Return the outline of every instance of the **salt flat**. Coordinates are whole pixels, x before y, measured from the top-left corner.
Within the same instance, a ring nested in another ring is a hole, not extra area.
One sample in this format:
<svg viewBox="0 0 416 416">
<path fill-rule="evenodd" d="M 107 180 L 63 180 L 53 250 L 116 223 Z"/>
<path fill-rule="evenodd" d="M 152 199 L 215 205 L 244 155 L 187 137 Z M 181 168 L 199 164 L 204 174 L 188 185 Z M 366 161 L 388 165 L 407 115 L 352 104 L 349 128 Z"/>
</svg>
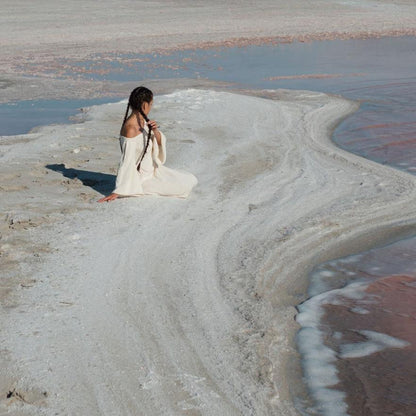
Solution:
<svg viewBox="0 0 416 416">
<path fill-rule="evenodd" d="M 157 197 L 124 198 L 107 204 L 96 204 L 103 190 L 110 191 L 119 158 L 117 136 L 126 102 L 90 107 L 83 123 L 60 126 L 47 126 L 35 132 L 1 141 L 1 172 L 2 206 L 7 218 L 2 227 L 2 256 L 5 264 L 2 291 L 2 369 L 0 410 L 22 415 L 85 414 L 94 415 L 220 415 L 296 415 L 295 401 L 308 405 L 300 380 L 298 354 L 292 341 L 297 328 L 294 306 L 305 298 L 308 271 L 317 263 L 368 248 L 380 240 L 416 228 L 414 210 L 416 193 L 414 176 L 378 164 L 339 149 L 329 140 L 333 129 L 339 121 L 359 108 L 357 103 L 338 97 L 310 91 L 281 90 L 257 92 L 270 99 L 208 90 L 186 89 L 156 97 L 152 114 L 167 137 L 167 166 L 192 172 L 200 181 L 188 199 Z"/>
<path fill-rule="evenodd" d="M 182 0 L 173 2 L 160 2 L 117 0 L 104 0 L 99 3 L 89 0 L 56 3 L 50 0 L 42 0 L 35 3 L 25 0 L 3 0 L 2 5 L 2 16 L 0 20 L 0 45 L 2 49 L 2 66 L 13 64 L 8 60 L 13 57 L 35 61 L 55 57 L 81 56 L 93 52 L 116 51 L 120 52 L 145 51 L 209 42 L 221 42 L 240 39 L 259 39 L 267 37 L 330 35 L 346 36 L 356 34 L 367 35 L 389 31 L 414 32 L 416 28 L 415 18 L 416 6 L 412 0 L 345 1 L 339 0 L 299 0 L 292 2 L 281 0 L 261 0 L 254 2 L 248 0 L 227 2 L 217 0 L 209 1 Z"/>
<path fill-rule="evenodd" d="M 319 262 L 369 248 L 377 242 L 415 231 L 415 177 L 335 148 L 329 138 L 337 122 L 358 108 L 358 104 L 338 97 L 307 91 L 276 90 L 256 92 L 266 98 L 185 88 L 201 81 L 156 81 L 149 86 L 157 92 L 181 90 L 156 97 L 153 115 L 168 138 L 167 166 L 191 171 L 200 181 L 188 200 L 158 197 L 128 198 L 103 205 L 95 203 L 102 193 L 110 192 L 119 158 L 117 135 L 126 103 L 89 108 L 84 123 L 40 128 L 26 135 L 0 139 L 1 234 L 2 278 L 0 288 L 1 354 L 0 413 L 23 415 L 87 414 L 92 415 L 255 415 L 298 415 L 295 405 L 309 406 L 300 378 L 299 357 L 292 340 L 297 328 L 294 306 L 305 298 L 308 271 Z M 114 54 L 302 40 L 415 34 L 416 6 L 412 0 L 348 1 L 337 0 L 299 1 L 268 0 L 228 2 L 176 1 L 172 3 L 116 0 L 69 2 L 4 0 L 0 20 L 1 102 L 34 98 L 87 97 L 99 90 L 103 94 L 127 94 L 137 83 L 123 85 L 75 79 L 57 79 L 53 69 L 59 59 L 81 60 L 100 53 L 105 60 Z"/>
<path fill-rule="evenodd" d="M 108 59 L 108 54 L 156 52 L 187 48 L 260 44 L 271 42 L 309 41 L 314 39 L 359 38 L 416 34 L 416 4 L 411 0 L 346 1 L 338 0 L 298 0 L 294 2 L 283 0 L 260 0 L 255 2 L 247 0 L 227 2 L 220 1 L 184 0 L 172 2 L 114 0 L 103 0 L 98 3 L 92 0 L 61 2 L 46 0 L 33 2 L 26 0 L 3 0 L 0 21 L 1 72 L 0 85 L 11 101 L 23 92 L 13 87 L 8 95 L 7 89 L 15 83 L 17 75 L 39 75 L 52 81 L 59 66 L 58 59 L 74 60 L 87 59 L 92 56 Z M 79 89 L 78 94 L 93 87 L 84 79 L 75 85 L 68 81 L 65 86 L 58 82 L 52 83 L 57 95 L 66 96 L 68 89 Z M 36 80 L 18 79 L 18 85 L 24 85 L 26 99 L 30 99 L 29 92 L 39 95 L 33 85 L 42 84 L 42 88 L 51 89 L 48 83 L 42 83 L 42 79 Z M 108 90 L 113 86 L 104 85 Z"/>
</svg>

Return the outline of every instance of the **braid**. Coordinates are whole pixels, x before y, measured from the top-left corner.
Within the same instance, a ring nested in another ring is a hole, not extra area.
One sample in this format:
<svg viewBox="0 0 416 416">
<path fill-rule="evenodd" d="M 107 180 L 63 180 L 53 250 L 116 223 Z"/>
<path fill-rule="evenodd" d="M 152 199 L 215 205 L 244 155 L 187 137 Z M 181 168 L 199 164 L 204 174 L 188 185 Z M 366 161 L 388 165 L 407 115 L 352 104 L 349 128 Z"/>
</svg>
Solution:
<svg viewBox="0 0 416 416">
<path fill-rule="evenodd" d="M 140 171 L 140 166 L 148 147 L 150 140 L 151 132 L 152 128 L 149 124 L 148 127 L 148 132 L 146 144 L 144 151 L 141 157 L 140 161 L 138 165 L 137 170 Z M 141 108 L 139 110 L 141 114 L 144 118 L 146 122 L 149 122 L 149 120 L 145 113 L 143 112 Z"/>
<path fill-rule="evenodd" d="M 120 131 L 120 135 L 121 133 L 121 131 L 124 125 L 124 124 L 126 121 L 128 115 L 130 104 L 129 102 L 127 105 L 127 107 L 124 118 Z"/>
</svg>

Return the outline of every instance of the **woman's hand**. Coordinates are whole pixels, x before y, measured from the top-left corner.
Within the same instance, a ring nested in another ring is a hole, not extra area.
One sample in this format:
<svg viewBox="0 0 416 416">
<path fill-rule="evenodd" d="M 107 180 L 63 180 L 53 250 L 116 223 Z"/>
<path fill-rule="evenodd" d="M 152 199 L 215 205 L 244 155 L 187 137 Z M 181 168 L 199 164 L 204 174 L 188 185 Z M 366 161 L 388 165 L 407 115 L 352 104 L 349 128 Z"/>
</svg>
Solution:
<svg viewBox="0 0 416 416">
<path fill-rule="evenodd" d="M 157 141 L 158 145 L 161 146 L 161 136 L 159 131 L 158 128 L 157 122 L 154 120 L 149 120 L 148 125 L 150 125 L 155 136 Z"/>
<path fill-rule="evenodd" d="M 150 125 L 154 133 L 158 131 L 158 126 L 156 121 L 154 120 L 149 120 L 148 125 Z"/>
<path fill-rule="evenodd" d="M 99 202 L 110 201 L 114 200 L 119 197 L 119 195 L 115 193 L 110 194 L 109 196 L 101 198 L 101 199 L 96 202 Z"/>
</svg>

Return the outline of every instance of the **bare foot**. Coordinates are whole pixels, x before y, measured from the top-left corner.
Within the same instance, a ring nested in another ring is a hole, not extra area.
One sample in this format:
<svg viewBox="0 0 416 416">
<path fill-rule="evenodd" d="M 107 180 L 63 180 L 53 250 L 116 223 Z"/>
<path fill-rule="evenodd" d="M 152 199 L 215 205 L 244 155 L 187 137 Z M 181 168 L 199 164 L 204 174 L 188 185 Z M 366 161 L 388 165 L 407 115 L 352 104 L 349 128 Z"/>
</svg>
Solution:
<svg viewBox="0 0 416 416">
<path fill-rule="evenodd" d="M 111 201 L 117 199 L 119 195 L 115 193 L 110 194 L 109 196 L 105 197 L 102 198 L 97 201 L 98 202 Z"/>
</svg>

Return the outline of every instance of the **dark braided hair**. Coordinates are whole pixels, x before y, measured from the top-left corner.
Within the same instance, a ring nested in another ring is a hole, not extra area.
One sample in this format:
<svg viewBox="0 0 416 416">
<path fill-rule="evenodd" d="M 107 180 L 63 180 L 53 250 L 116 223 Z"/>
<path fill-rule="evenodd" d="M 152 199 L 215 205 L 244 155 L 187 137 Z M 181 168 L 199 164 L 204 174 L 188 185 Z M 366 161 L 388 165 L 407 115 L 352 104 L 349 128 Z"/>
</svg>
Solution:
<svg viewBox="0 0 416 416">
<path fill-rule="evenodd" d="M 145 87 L 139 86 L 132 91 L 130 95 L 121 129 L 122 129 L 127 119 L 130 106 L 134 110 L 138 110 L 148 124 L 149 120 L 143 111 L 142 106 L 144 102 L 149 103 L 153 100 L 153 95 L 152 91 Z M 151 133 L 151 127 L 152 126 L 148 125 L 148 132 L 146 144 L 137 168 L 138 172 L 140 170 L 140 166 L 148 147 L 150 139 Z"/>
</svg>

